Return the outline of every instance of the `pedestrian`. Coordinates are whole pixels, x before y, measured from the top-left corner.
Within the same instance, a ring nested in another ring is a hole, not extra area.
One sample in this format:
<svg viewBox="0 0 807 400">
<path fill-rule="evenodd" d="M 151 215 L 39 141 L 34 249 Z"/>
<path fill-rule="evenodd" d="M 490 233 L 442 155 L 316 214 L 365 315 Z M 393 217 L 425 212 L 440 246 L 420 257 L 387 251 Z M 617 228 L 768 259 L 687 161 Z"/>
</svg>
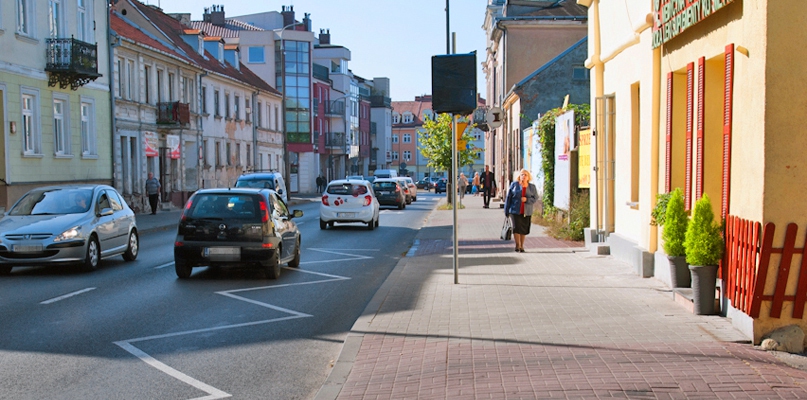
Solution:
<svg viewBox="0 0 807 400">
<path fill-rule="evenodd" d="M 480 181 L 483 194 L 483 201 L 484 205 L 483 208 L 489 208 L 489 205 L 491 197 L 496 194 L 496 182 L 494 174 L 489 170 L 489 165 L 485 165 L 485 169 L 483 173 L 480 177 Z"/>
<path fill-rule="evenodd" d="M 511 219 L 516 252 L 525 252 L 523 247 L 525 238 L 530 232 L 531 222 L 531 218 L 533 211 L 533 206 L 538 197 L 537 188 L 531 182 L 531 175 L 526 169 L 522 169 L 518 176 L 518 180 L 512 183 L 508 190 L 505 201 L 505 211 L 506 217 Z"/>
<path fill-rule="evenodd" d="M 153 172 L 148 172 L 148 178 L 145 183 L 145 190 L 148 197 L 152 215 L 157 214 L 157 207 L 159 199 L 159 194 L 161 186 L 159 180 L 155 178 Z"/>
<path fill-rule="evenodd" d="M 464 195 L 466 191 L 468 184 L 468 180 L 464 173 L 460 173 L 460 178 L 459 176 L 458 183 L 459 195 L 461 199 L 464 198 Z"/>
<path fill-rule="evenodd" d="M 322 193 L 322 189 L 324 185 L 324 179 L 321 174 L 316 178 L 317 192 L 318 193 Z"/>
<path fill-rule="evenodd" d="M 480 177 L 478 172 L 475 172 L 474 175 L 472 182 L 472 192 L 474 196 L 478 196 L 479 195 Z"/>
</svg>

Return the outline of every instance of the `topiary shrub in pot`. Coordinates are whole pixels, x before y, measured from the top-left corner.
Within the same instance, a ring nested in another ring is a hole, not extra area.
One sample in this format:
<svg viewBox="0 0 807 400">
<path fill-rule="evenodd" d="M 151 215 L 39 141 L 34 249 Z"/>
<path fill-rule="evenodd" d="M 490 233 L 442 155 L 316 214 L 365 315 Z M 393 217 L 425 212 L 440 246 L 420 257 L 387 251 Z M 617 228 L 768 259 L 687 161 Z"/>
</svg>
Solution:
<svg viewBox="0 0 807 400">
<path fill-rule="evenodd" d="M 687 265 L 686 254 L 684 243 L 688 224 L 688 217 L 684 205 L 684 201 L 682 192 L 680 188 L 676 188 L 670 195 L 667 201 L 662 234 L 663 248 L 668 258 L 670 264 L 671 280 L 671 287 L 676 288 L 682 287 L 689 288 L 691 283 L 690 272 Z"/>
<path fill-rule="evenodd" d="M 714 314 L 715 302 L 716 275 L 719 262 L 722 258 L 724 249 L 721 228 L 714 220 L 714 216 L 708 195 L 704 194 L 702 198 L 696 202 L 692 219 L 687 227 L 684 244 L 686 252 L 686 258 L 691 274 L 694 302 L 694 310 L 696 314 Z"/>
</svg>

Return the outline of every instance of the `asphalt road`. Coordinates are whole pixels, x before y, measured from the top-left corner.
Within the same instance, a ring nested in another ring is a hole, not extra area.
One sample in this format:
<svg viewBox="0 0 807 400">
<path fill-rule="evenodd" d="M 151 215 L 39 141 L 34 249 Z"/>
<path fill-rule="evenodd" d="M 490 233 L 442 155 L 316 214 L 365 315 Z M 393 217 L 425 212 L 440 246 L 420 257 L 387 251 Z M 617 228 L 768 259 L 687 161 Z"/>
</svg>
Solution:
<svg viewBox="0 0 807 400">
<path fill-rule="evenodd" d="M 178 280 L 173 269 L 173 229 L 141 234 L 141 254 L 133 264 L 118 258 L 103 260 L 100 270 L 88 274 L 71 267 L 14 268 L 11 274 L 0 279 L 0 399 L 211 399 L 231 397 L 241 399 L 312 399 L 326 378 L 349 329 L 401 257 L 409 250 L 415 236 L 438 197 L 421 191 L 418 201 L 403 210 L 382 209 L 379 229 L 368 232 L 363 224 L 340 225 L 324 231 L 319 229 L 317 201 L 292 207 L 304 210 L 305 216 L 297 220 L 302 233 L 302 261 L 299 269 L 284 268 L 279 280 L 268 280 L 262 271 L 243 269 L 210 270 L 197 267 L 189 280 Z"/>
</svg>

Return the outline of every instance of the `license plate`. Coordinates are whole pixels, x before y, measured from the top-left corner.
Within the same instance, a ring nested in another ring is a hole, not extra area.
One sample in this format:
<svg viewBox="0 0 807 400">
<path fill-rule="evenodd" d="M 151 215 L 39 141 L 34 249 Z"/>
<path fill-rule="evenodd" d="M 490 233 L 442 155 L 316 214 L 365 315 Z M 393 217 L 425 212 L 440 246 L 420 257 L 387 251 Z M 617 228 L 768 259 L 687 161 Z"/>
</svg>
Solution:
<svg viewBox="0 0 807 400">
<path fill-rule="evenodd" d="M 337 217 L 340 218 L 355 218 L 355 213 L 349 213 L 343 212 L 341 213 L 337 213 Z"/>
<path fill-rule="evenodd" d="M 44 249 L 42 245 L 13 245 L 12 247 L 12 251 L 15 252 L 29 252 L 27 253 L 36 252 L 40 252 Z"/>
<path fill-rule="evenodd" d="M 209 247 L 204 249 L 204 257 L 219 255 L 237 256 L 240 255 L 240 247 Z"/>
</svg>

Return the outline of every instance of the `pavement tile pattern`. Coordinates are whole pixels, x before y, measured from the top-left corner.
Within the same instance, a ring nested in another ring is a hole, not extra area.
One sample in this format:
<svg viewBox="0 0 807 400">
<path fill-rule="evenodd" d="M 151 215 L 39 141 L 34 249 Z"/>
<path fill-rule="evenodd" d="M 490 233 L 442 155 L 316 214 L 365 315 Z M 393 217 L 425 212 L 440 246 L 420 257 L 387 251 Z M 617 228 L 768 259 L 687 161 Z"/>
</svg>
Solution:
<svg viewBox="0 0 807 400">
<path fill-rule="evenodd" d="M 771 354 L 757 349 L 722 316 L 695 316 L 676 304 L 668 287 L 656 279 L 637 277 L 632 268 L 610 257 L 593 255 L 577 244 L 548 239 L 537 224 L 525 243 L 526 253 L 513 252 L 513 243 L 498 240 L 504 210 L 482 208 L 482 198 L 465 198 L 466 208 L 458 211 L 459 284 L 454 284 L 451 211 L 434 211 L 419 234 L 414 255 L 403 258 L 349 335 L 360 337 L 360 344 L 335 398 L 342 399 L 552 399 L 556 398 L 709 399 L 807 399 L 807 372 L 787 366 Z"/>
</svg>

